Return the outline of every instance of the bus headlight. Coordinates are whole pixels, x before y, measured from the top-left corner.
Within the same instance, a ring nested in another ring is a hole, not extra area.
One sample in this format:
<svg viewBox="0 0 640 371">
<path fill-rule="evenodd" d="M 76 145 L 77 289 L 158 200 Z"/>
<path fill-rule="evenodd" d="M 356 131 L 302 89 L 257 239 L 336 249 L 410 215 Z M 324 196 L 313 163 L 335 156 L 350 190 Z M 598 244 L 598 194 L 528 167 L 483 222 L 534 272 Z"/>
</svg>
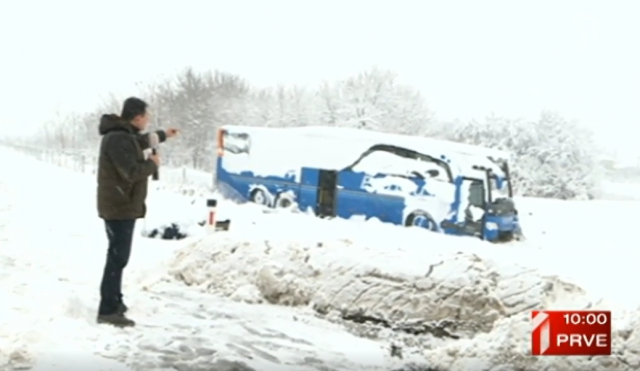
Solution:
<svg viewBox="0 0 640 371">
<path fill-rule="evenodd" d="M 486 229 L 489 230 L 498 230 L 499 228 L 498 224 L 494 222 L 486 222 Z"/>
</svg>

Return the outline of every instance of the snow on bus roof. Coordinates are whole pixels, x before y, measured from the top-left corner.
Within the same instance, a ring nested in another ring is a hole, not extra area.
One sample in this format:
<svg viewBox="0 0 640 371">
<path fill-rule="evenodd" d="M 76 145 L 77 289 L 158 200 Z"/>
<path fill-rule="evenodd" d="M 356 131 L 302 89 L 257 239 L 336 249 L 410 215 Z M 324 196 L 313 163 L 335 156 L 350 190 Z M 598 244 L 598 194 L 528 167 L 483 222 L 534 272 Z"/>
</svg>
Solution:
<svg viewBox="0 0 640 371">
<path fill-rule="evenodd" d="M 491 157 L 495 159 L 510 159 L 509 152 L 490 148 L 443 140 L 424 137 L 416 137 L 405 135 L 380 132 L 364 129 L 345 128 L 325 126 L 310 126 L 286 128 L 278 127 L 256 127 L 246 126 L 224 125 L 223 129 L 234 131 L 269 131 L 278 130 L 302 133 L 306 136 L 329 138 L 339 137 L 344 139 L 363 140 L 385 144 L 397 145 L 423 153 L 428 150 L 428 152 L 438 151 L 445 155 L 449 152 L 455 152 L 466 155 Z"/>
<path fill-rule="evenodd" d="M 317 133 L 323 136 L 334 136 L 338 135 L 365 139 L 399 145 L 420 152 L 435 150 L 440 150 L 444 153 L 452 151 L 469 155 L 487 156 L 497 158 L 509 158 L 509 153 L 504 151 L 478 146 L 470 145 L 462 143 L 424 137 L 417 137 L 399 134 L 379 132 L 364 129 L 340 128 L 317 126 L 294 128 L 293 129 L 312 134 Z"/>
</svg>

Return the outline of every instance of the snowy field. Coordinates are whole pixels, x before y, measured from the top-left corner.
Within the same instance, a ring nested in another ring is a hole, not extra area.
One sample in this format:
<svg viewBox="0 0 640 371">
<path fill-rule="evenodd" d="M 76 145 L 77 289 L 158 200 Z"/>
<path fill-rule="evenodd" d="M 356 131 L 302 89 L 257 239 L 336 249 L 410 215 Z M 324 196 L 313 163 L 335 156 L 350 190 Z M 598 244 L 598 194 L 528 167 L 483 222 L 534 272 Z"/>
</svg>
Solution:
<svg viewBox="0 0 640 371">
<path fill-rule="evenodd" d="M 107 370 L 291 370 L 561 370 L 640 370 L 640 297 L 635 290 L 640 274 L 636 263 L 635 214 L 640 207 L 640 201 L 567 202 L 529 199 L 518 200 L 528 241 L 497 246 L 468 238 L 446 236 L 371 222 L 324 220 L 286 211 L 268 212 L 254 205 L 220 204 L 220 217 L 232 219 L 231 230 L 205 237 L 200 230 L 184 241 L 163 241 L 137 237 L 124 288 L 131 315 L 139 324 L 136 328 L 120 329 L 95 325 L 99 281 L 106 251 L 106 236 L 95 212 L 95 177 L 46 164 L 2 148 L 3 166 L 0 179 L 0 370 L 32 369 L 37 371 L 82 369 Z M 606 308 L 613 309 L 613 357 L 529 357 L 530 309 L 562 309 Z M 201 185 L 193 192 L 177 192 L 174 182 L 151 186 L 148 221 L 139 221 L 138 230 L 174 219 L 197 220 L 203 214 Z"/>
</svg>

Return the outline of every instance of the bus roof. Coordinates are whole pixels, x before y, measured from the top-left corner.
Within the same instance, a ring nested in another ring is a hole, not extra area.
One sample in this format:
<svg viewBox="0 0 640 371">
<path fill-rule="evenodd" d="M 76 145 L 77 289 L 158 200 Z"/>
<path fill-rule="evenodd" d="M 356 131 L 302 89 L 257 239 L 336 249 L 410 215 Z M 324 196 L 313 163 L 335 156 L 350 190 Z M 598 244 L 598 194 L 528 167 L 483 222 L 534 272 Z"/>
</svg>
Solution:
<svg viewBox="0 0 640 371">
<path fill-rule="evenodd" d="M 407 148 L 421 153 L 437 151 L 444 155 L 453 152 L 470 156 L 482 156 L 491 157 L 495 160 L 506 160 L 510 159 L 510 153 L 505 151 L 484 147 L 455 142 L 423 137 L 417 137 L 405 135 L 380 132 L 364 129 L 345 128 L 325 126 L 311 126 L 284 128 L 278 127 L 254 127 L 244 126 L 226 125 L 222 128 L 232 131 L 279 130 L 301 133 L 308 137 L 321 137 L 326 139 L 335 138 L 359 140 L 374 142 L 378 144 L 389 144 Z"/>
</svg>

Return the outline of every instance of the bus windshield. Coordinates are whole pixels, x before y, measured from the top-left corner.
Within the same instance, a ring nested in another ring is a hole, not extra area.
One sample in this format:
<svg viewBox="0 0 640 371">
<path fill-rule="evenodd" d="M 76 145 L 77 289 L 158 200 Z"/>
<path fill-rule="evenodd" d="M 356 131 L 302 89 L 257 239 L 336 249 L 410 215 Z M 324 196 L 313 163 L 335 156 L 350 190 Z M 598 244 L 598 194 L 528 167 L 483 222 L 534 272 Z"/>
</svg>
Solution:
<svg viewBox="0 0 640 371">
<path fill-rule="evenodd" d="M 469 185 L 469 194 L 468 199 L 469 205 L 474 206 L 480 208 L 484 208 L 485 202 L 485 188 L 482 180 L 472 180 Z"/>
<path fill-rule="evenodd" d="M 509 198 L 512 196 L 509 189 L 509 184 L 510 180 L 506 179 L 502 179 L 500 182 L 496 176 L 492 176 L 490 179 L 491 183 L 491 197 L 494 201 L 498 199 Z"/>
</svg>

